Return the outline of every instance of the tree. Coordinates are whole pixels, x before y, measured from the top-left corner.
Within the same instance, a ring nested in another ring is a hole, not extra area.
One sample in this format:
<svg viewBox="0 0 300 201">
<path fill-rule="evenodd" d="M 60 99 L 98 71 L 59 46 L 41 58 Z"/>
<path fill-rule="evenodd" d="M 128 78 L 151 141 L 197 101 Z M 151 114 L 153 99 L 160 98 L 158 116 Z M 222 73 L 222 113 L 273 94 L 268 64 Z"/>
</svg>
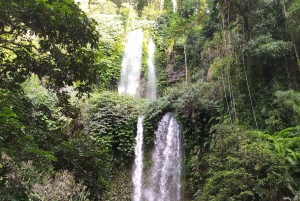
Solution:
<svg viewBox="0 0 300 201">
<path fill-rule="evenodd" d="M 28 77 L 31 73 L 35 73 L 40 79 L 44 77 L 47 81 L 47 86 L 58 92 L 61 88 L 68 85 L 71 86 L 74 81 L 79 81 L 77 88 L 80 92 L 89 91 L 91 84 L 95 82 L 95 67 L 93 63 L 96 58 L 95 49 L 98 39 L 98 34 L 95 30 L 95 22 L 87 17 L 72 0 L 9 0 L 0 2 L 0 8 L 2 11 L 0 15 L 0 88 L 15 88 Z"/>
</svg>

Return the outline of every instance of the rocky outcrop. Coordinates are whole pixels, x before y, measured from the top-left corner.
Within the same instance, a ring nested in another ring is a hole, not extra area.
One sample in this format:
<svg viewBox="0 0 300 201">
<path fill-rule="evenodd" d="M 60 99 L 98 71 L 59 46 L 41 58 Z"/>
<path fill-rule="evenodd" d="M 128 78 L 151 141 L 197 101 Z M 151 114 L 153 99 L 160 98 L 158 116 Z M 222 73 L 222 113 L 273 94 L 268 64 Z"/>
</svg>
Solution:
<svg viewBox="0 0 300 201">
<path fill-rule="evenodd" d="M 167 82 L 169 83 L 173 83 L 180 80 L 185 78 L 185 74 L 186 74 L 185 70 L 183 70 L 179 72 L 175 72 L 173 68 L 173 65 L 172 64 L 168 64 L 166 70 L 168 71 L 169 75 L 168 79 L 167 77 Z"/>
</svg>

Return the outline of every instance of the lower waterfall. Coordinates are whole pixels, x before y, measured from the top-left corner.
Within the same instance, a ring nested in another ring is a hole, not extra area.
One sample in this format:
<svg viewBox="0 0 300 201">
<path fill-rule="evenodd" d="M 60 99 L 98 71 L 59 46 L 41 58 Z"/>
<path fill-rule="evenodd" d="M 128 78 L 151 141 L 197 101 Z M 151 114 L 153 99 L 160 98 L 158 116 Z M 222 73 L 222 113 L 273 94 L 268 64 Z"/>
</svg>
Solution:
<svg viewBox="0 0 300 201">
<path fill-rule="evenodd" d="M 142 126 L 143 118 L 145 117 L 141 116 L 138 118 L 137 129 L 137 134 L 135 139 L 136 143 L 134 151 L 135 151 L 134 169 L 133 172 L 132 178 L 133 184 L 133 201 L 140 201 L 142 197 L 142 184 L 143 164 L 143 149 L 142 151 L 143 145 L 143 124 Z"/>
<path fill-rule="evenodd" d="M 176 121 L 172 113 L 167 113 L 162 119 L 159 123 L 158 129 L 155 133 L 156 137 L 154 144 L 154 150 L 152 154 L 152 163 L 151 174 L 147 181 L 148 181 L 148 184 L 143 191 L 145 200 L 150 201 L 181 201 L 181 181 L 180 183 L 182 153 L 181 136 L 180 126 Z"/>
</svg>

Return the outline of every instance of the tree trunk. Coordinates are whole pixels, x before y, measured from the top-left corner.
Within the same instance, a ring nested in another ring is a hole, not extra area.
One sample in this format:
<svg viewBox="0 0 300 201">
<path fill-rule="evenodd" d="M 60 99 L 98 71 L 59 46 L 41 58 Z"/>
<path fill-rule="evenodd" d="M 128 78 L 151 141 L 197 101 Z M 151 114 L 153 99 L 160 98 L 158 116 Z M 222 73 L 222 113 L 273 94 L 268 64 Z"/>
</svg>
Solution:
<svg viewBox="0 0 300 201">
<path fill-rule="evenodd" d="M 187 66 L 188 68 L 187 61 L 186 48 L 186 43 L 184 42 L 183 46 L 184 50 L 185 64 L 185 69 L 186 73 L 185 71 L 186 75 L 186 84 L 187 82 L 188 77 L 188 73 Z"/>
</svg>

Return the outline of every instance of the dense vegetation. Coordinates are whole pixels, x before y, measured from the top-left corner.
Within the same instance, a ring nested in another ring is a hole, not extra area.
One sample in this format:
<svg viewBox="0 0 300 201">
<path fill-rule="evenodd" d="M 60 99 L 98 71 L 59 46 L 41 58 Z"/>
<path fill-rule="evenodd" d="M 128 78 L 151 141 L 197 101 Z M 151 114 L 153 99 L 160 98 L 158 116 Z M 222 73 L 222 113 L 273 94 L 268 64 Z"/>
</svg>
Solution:
<svg viewBox="0 0 300 201">
<path fill-rule="evenodd" d="M 173 12 L 172 1 L 144 0 L 125 1 L 119 0 L 84 0 L 77 3 L 71 0 L 0 0 L 0 200 L 131 200 L 132 186 L 130 176 L 137 119 L 139 115 L 144 114 L 145 156 L 149 155 L 153 146 L 154 133 L 161 118 L 167 112 L 173 112 L 181 124 L 184 143 L 184 158 L 182 181 L 185 200 L 221 201 L 234 200 L 300 200 L 300 91 L 300 62 L 299 58 L 300 40 L 300 2 L 295 0 L 177 0 L 177 12 Z M 150 36 L 156 41 L 155 61 L 159 98 L 153 101 L 117 94 L 117 90 L 126 33 L 139 28 L 144 30 L 142 81 L 146 76 L 147 41 Z"/>
</svg>

